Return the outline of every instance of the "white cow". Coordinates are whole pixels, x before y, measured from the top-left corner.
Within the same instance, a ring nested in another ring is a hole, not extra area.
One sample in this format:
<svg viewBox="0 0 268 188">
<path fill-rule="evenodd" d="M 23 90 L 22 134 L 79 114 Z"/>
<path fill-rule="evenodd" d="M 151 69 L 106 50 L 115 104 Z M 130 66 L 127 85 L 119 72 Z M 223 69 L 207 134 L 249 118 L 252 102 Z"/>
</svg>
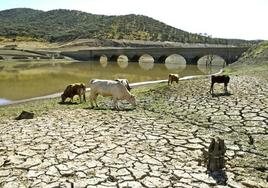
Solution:
<svg viewBox="0 0 268 188">
<path fill-rule="evenodd" d="M 94 79 L 89 82 L 89 84 L 91 89 L 90 94 L 90 101 L 92 109 L 94 107 L 93 102 L 94 101 L 97 108 L 98 106 L 96 100 L 98 95 L 101 95 L 105 97 L 108 96 L 112 96 L 113 100 L 113 104 L 114 108 L 119 109 L 117 101 L 120 100 L 126 100 L 134 106 L 136 106 L 136 101 L 134 95 L 132 95 L 122 83 L 118 81 L 110 80 L 104 80 Z"/>
<path fill-rule="evenodd" d="M 129 81 L 126 79 L 117 79 L 114 81 L 118 81 L 122 83 L 128 90 L 129 91 L 132 89 L 129 85 Z"/>
</svg>

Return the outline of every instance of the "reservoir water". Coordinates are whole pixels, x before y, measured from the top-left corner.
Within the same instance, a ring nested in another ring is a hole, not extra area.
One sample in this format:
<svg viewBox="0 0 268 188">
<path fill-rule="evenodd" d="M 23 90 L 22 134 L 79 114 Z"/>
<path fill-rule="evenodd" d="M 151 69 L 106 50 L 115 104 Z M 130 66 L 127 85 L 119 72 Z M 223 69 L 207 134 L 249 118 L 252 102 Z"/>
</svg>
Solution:
<svg viewBox="0 0 268 188">
<path fill-rule="evenodd" d="M 84 82 L 87 86 L 90 79 L 98 78 L 99 79 L 110 79 L 125 78 L 131 82 L 139 82 L 157 80 L 168 79 L 168 73 L 177 73 L 181 76 L 198 75 L 214 73 L 219 71 L 222 67 L 222 63 L 208 67 L 203 64 L 193 65 L 188 65 L 184 62 L 180 62 L 168 61 L 164 64 L 158 64 L 151 61 L 129 62 L 123 60 L 115 62 L 108 62 L 104 60 L 99 61 L 75 62 L 59 62 L 55 61 L 35 62 L 0 62 L 0 105 L 12 101 L 47 95 L 58 92 L 62 92 L 68 84 L 79 82 Z"/>
</svg>

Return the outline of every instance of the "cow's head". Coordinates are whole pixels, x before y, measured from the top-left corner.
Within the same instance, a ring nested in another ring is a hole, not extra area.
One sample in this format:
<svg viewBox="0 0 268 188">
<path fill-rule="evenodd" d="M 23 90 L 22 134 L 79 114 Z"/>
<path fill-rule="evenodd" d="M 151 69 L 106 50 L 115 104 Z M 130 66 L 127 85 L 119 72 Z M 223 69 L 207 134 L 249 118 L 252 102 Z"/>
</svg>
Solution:
<svg viewBox="0 0 268 188">
<path fill-rule="evenodd" d="M 67 97 L 63 94 L 61 96 L 62 101 L 60 102 L 64 103 Z"/>
<path fill-rule="evenodd" d="M 129 102 L 135 107 L 137 105 L 136 100 L 134 95 L 130 95 Z"/>
</svg>

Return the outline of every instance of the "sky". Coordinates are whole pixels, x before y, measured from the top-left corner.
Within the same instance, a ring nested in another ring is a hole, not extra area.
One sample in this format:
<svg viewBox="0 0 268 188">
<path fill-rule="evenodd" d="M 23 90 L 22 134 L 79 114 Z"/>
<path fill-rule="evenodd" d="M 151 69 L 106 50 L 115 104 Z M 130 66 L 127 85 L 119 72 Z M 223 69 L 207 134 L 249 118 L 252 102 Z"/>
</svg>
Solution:
<svg viewBox="0 0 268 188">
<path fill-rule="evenodd" d="M 205 33 L 213 37 L 222 38 L 233 38 L 251 40 L 261 39 L 268 40 L 268 0 L 0 0 L 0 10 L 15 8 L 31 8 L 46 11 L 56 9 L 65 9 L 78 10 L 94 14 L 111 15 L 117 15 L 136 14 L 148 16 L 174 27 L 193 33 Z"/>
</svg>

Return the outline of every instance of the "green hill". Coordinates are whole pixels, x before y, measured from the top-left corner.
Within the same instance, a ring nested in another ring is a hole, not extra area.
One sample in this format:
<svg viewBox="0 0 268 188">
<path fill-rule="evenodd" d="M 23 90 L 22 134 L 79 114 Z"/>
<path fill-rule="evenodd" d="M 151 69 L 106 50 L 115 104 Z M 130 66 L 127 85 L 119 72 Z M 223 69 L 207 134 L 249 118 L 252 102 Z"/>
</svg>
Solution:
<svg viewBox="0 0 268 188">
<path fill-rule="evenodd" d="M 236 63 L 237 64 L 243 63 L 244 64 L 249 64 L 264 63 L 268 64 L 268 41 L 264 41 L 254 45 L 250 48 L 244 53 L 242 55 Z"/>
<path fill-rule="evenodd" d="M 50 42 L 69 41 L 79 38 L 106 39 L 121 39 L 134 40 L 157 41 L 166 41 L 196 43 L 224 44 L 239 45 L 249 45 L 257 41 L 249 41 L 233 39 L 226 39 L 212 38 L 205 36 L 187 32 L 170 26 L 146 16 L 138 15 L 110 16 L 98 15 L 72 10 L 62 10 L 64 9 L 48 11 L 47 12 L 25 8 L 17 8 L 8 10 L 0 11 L 0 36 L 9 38 L 24 37 L 46 40 Z"/>
</svg>

